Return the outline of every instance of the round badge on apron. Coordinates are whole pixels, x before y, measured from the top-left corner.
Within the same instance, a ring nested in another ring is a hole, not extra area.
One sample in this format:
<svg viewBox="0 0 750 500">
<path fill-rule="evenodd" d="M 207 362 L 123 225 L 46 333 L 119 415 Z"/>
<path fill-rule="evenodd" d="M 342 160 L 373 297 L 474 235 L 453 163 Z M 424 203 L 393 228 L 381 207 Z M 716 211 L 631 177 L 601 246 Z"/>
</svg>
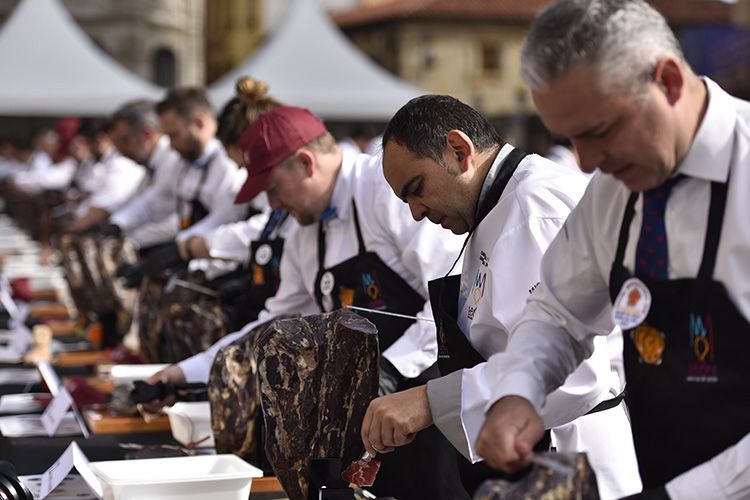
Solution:
<svg viewBox="0 0 750 500">
<path fill-rule="evenodd" d="M 629 278 L 623 285 L 612 307 L 612 320 L 614 324 L 619 326 L 624 330 L 628 330 L 641 324 L 646 318 L 649 312 L 652 302 L 651 293 L 645 284 L 640 280 L 636 278 Z"/>
<path fill-rule="evenodd" d="M 255 262 L 260 266 L 264 266 L 270 262 L 272 258 L 273 254 L 272 247 L 268 244 L 262 244 L 258 249 L 255 254 Z"/>
<path fill-rule="evenodd" d="M 335 280 L 334 276 L 331 272 L 327 272 L 322 275 L 320 282 L 320 290 L 325 297 L 326 295 L 330 296 L 334 290 Z"/>
</svg>

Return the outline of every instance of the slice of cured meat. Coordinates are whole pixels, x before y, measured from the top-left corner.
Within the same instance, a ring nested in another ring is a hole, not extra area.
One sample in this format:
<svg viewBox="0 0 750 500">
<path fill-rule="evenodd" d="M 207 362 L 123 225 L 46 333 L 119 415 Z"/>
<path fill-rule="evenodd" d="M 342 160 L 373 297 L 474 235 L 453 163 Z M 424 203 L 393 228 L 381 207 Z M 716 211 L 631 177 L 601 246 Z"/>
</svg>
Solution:
<svg viewBox="0 0 750 500">
<path fill-rule="evenodd" d="M 373 458 L 363 458 L 351 463 L 342 473 L 342 478 L 349 483 L 362 487 L 363 486 L 373 486 L 378 471 L 380 467 L 380 460 Z"/>
</svg>

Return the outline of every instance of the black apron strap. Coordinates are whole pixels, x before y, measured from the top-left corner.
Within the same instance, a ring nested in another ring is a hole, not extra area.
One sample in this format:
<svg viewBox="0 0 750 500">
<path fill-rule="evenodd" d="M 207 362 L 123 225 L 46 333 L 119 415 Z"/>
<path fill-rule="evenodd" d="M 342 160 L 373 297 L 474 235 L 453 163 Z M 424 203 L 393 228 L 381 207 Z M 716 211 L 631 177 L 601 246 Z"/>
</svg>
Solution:
<svg viewBox="0 0 750 500">
<path fill-rule="evenodd" d="M 623 400 L 626 396 L 626 389 L 623 389 L 623 391 L 615 397 L 602 401 L 584 415 L 588 415 L 611 409 L 617 407 Z"/>
<path fill-rule="evenodd" d="M 528 154 L 519 148 L 514 148 L 508 155 L 503 162 L 491 186 L 484 199 L 478 204 L 476 212 L 476 221 L 474 227 L 475 229 L 487 215 L 497 204 L 509 181 L 520 163 Z"/>
<path fill-rule="evenodd" d="M 711 189 L 711 199 L 708 219 L 706 236 L 704 246 L 703 258 L 698 275 L 698 279 L 711 279 L 713 275 L 723 224 L 728 187 L 728 179 L 726 183 L 712 182 Z"/>
<path fill-rule="evenodd" d="M 323 271 L 324 267 L 324 262 L 326 251 L 326 240 L 325 231 L 323 227 L 323 221 L 319 221 L 318 224 L 318 269 Z"/>
<path fill-rule="evenodd" d="M 354 218 L 355 227 L 358 243 L 358 253 L 361 255 L 367 252 L 367 250 L 363 238 L 362 234 L 355 201 L 352 199 L 353 218 Z"/>
</svg>

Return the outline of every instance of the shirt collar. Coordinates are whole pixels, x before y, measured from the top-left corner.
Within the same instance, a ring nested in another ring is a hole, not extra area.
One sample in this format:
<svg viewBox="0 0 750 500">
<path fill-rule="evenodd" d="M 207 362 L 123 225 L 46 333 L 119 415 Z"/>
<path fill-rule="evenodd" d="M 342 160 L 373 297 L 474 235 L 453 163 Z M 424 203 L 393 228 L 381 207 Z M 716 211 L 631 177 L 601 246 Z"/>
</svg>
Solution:
<svg viewBox="0 0 750 500">
<path fill-rule="evenodd" d="M 499 172 L 502 165 L 507 157 L 515 148 L 509 144 L 504 144 L 497 154 L 486 176 L 480 192 L 480 195 L 477 204 L 479 208 L 486 197 L 493 183 Z"/>
<path fill-rule="evenodd" d="M 330 207 L 336 207 L 336 213 L 335 218 L 346 221 L 350 217 L 353 192 L 351 178 L 353 174 L 354 166 L 358 155 L 350 151 L 343 151 L 341 168 L 339 170 L 335 183 L 331 199 Z"/>
<path fill-rule="evenodd" d="M 150 156 L 147 161 L 148 165 L 154 169 L 155 169 L 159 166 L 170 149 L 170 143 L 169 139 L 166 135 L 162 135 L 156 144 Z"/>
<path fill-rule="evenodd" d="M 736 106 L 733 98 L 707 77 L 701 78 L 706 85 L 708 104 L 705 114 L 686 156 L 678 166 L 679 173 L 711 181 L 725 182 L 728 177 L 737 116 Z"/>
<path fill-rule="evenodd" d="M 215 139 L 210 140 L 204 148 L 200 156 L 196 160 L 191 163 L 191 166 L 198 168 L 203 168 L 207 167 L 209 162 L 214 154 L 221 146 L 219 140 Z"/>
</svg>

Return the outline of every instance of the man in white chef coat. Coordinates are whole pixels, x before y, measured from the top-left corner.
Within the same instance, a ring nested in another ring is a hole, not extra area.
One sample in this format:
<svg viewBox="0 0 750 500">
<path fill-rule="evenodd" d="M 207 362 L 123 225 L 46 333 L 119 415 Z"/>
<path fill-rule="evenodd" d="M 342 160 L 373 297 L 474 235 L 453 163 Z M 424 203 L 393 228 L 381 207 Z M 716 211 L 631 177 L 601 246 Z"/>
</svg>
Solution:
<svg viewBox="0 0 750 500">
<path fill-rule="evenodd" d="M 527 300 L 538 283 L 541 257 L 586 189 L 589 179 L 578 170 L 560 166 L 535 154 L 528 155 L 503 141 L 490 123 L 475 110 L 450 96 L 428 95 L 411 100 L 392 119 L 384 132 L 383 173 L 396 195 L 408 204 L 415 220 L 426 219 L 458 234 L 469 233 L 461 272 L 430 283 L 431 300 L 437 325 L 440 371 L 443 376 L 419 387 L 372 401 L 362 428 L 363 441 L 370 451 L 407 445 L 416 433 L 434 422 L 470 463 L 480 461 L 474 445 L 484 417 L 484 410 L 493 382 L 484 360 L 503 350 Z M 595 469 L 602 498 L 615 498 L 640 490 L 628 420 L 620 395 L 623 383 L 611 368 L 607 340 L 601 337 L 592 356 L 555 392 L 544 409 L 545 428 L 551 428 L 551 446 L 561 452 L 586 451 Z M 470 490 L 494 474 L 484 464 L 470 467 L 464 463 L 463 478 Z"/>
</svg>

